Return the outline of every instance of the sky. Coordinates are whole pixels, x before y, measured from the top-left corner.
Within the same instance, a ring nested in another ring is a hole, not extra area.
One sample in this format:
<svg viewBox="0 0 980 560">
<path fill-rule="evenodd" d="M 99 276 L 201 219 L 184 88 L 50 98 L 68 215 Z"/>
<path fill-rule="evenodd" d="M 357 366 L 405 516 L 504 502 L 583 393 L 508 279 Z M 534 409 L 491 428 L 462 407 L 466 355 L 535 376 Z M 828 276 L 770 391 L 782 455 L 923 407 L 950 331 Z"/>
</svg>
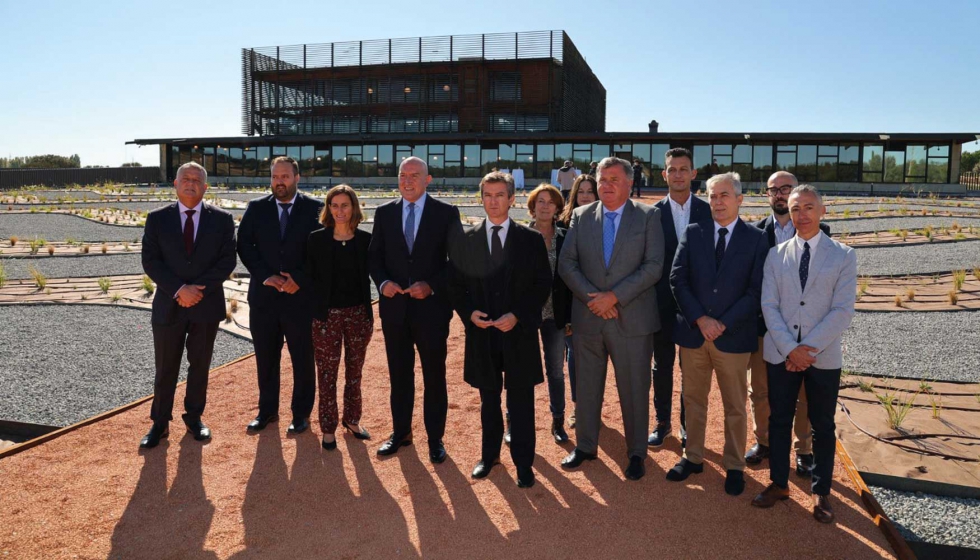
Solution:
<svg viewBox="0 0 980 560">
<path fill-rule="evenodd" d="M 31 1 L 0 0 L 0 157 L 79 153 L 83 165 L 159 164 L 158 148 L 125 145 L 135 138 L 234 136 L 241 134 L 241 48 L 421 36 L 565 29 L 607 90 L 607 132 L 645 131 L 650 120 L 657 119 L 661 132 L 980 132 L 980 46 L 975 23 L 980 20 L 980 1 L 968 0 L 726 1 L 460 1 L 429 0 L 419 3 L 372 1 L 207 2 Z M 975 141 L 964 149 L 980 149 Z"/>
</svg>

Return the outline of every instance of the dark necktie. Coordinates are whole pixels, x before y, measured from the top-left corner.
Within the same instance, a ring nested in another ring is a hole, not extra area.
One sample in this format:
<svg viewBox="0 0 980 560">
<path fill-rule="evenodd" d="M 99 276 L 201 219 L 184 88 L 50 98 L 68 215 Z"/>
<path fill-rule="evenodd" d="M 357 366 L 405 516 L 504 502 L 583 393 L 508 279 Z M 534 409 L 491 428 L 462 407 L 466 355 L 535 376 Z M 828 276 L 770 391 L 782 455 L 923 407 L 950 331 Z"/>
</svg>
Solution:
<svg viewBox="0 0 980 560">
<path fill-rule="evenodd" d="M 283 239 L 285 238 L 286 231 L 288 223 L 289 214 L 289 210 L 292 205 L 291 203 L 279 203 L 279 205 L 282 209 L 279 222 L 280 234 L 280 238 Z"/>
<path fill-rule="evenodd" d="M 808 275 L 810 259 L 810 247 L 807 241 L 804 244 L 804 251 L 800 261 L 799 274 L 801 285 L 801 290 L 805 290 Z"/>
<path fill-rule="evenodd" d="M 187 210 L 185 213 L 187 217 L 184 225 L 183 234 L 186 253 L 188 257 L 192 254 L 194 246 L 194 228 L 193 215 L 197 212 L 194 210 Z"/>
<path fill-rule="evenodd" d="M 408 205 L 409 213 L 405 220 L 405 226 L 404 233 L 406 244 L 410 254 L 412 253 L 415 237 L 415 203 L 413 202 Z"/>
<path fill-rule="evenodd" d="M 494 267 L 497 268 L 503 264 L 503 251 L 502 242 L 500 238 L 499 233 L 503 226 L 496 226 L 492 226 L 491 253 L 491 261 Z"/>
<path fill-rule="evenodd" d="M 726 247 L 725 244 L 725 238 L 728 232 L 727 228 L 722 227 L 718 231 L 718 241 L 716 245 L 715 252 L 716 268 L 719 267 L 723 259 Z"/>
</svg>

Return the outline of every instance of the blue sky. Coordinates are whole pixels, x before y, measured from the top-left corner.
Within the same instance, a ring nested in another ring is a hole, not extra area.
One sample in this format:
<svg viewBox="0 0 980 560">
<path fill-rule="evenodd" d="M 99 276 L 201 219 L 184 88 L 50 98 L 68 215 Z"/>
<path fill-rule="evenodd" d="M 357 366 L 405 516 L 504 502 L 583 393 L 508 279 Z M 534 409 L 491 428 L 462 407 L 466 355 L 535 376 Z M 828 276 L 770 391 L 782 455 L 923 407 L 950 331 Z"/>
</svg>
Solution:
<svg viewBox="0 0 980 560">
<path fill-rule="evenodd" d="M 118 165 L 128 160 L 157 165 L 157 150 L 124 145 L 134 138 L 240 135 L 240 48 L 245 47 L 436 35 L 565 29 L 607 89 L 607 131 L 639 131 L 655 118 L 663 131 L 702 131 L 959 132 L 980 133 L 980 45 L 975 25 L 980 19 L 980 0 L 752 2 L 635 2 L 426 1 L 410 11 L 404 2 L 219 2 L 69 2 L 0 0 L 0 155 L 80 154 L 83 165 Z"/>
</svg>

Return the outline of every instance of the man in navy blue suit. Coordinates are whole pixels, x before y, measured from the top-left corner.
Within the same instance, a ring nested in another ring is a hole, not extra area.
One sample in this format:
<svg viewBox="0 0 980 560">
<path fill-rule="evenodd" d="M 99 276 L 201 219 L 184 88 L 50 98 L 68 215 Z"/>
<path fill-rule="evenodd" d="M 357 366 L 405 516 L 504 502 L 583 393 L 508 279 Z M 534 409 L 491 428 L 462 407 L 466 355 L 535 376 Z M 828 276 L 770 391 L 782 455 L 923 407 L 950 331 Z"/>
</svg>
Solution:
<svg viewBox="0 0 980 560">
<path fill-rule="evenodd" d="M 740 176 L 736 173 L 725 173 L 709 178 L 707 188 L 713 221 L 709 227 L 695 223 L 688 226 L 678 246 L 670 276 L 670 283 L 678 308 L 674 339 L 681 347 L 681 363 L 688 438 L 682 460 L 667 473 L 667 480 L 684 481 L 690 474 L 702 472 L 708 399 L 713 371 L 716 376 L 724 407 L 725 427 L 724 466 L 727 472 L 725 492 L 736 497 L 743 492 L 747 422 L 747 383 L 746 370 L 750 354 L 758 348 L 757 323 L 764 266 L 769 247 L 764 232 L 741 221 L 738 214 L 742 200 Z"/>
<path fill-rule="evenodd" d="M 665 168 L 661 173 L 669 188 L 668 196 L 654 204 L 660 211 L 665 243 L 665 263 L 672 263 L 680 239 L 690 223 L 710 224 L 712 218 L 710 205 L 692 194 L 691 183 L 697 174 L 691 153 L 688 149 L 679 147 L 668 150 L 665 155 Z M 675 317 L 677 309 L 669 282 L 669 274 L 664 274 L 655 285 L 662 329 L 654 335 L 654 362 L 652 370 L 653 400 L 656 417 L 656 426 L 648 439 L 648 446 L 660 447 L 671 431 L 671 417 L 674 373 L 673 368 L 676 352 L 673 336 Z M 680 409 L 680 435 L 682 443 L 686 440 L 684 407 L 682 399 Z"/>
</svg>

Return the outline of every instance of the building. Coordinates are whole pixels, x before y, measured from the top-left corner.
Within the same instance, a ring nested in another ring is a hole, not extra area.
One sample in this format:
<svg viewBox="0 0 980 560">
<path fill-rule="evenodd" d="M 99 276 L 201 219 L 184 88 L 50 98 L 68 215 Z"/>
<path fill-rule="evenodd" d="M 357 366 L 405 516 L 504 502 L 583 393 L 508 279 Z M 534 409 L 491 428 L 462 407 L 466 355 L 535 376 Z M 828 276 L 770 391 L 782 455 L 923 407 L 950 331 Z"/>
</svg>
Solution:
<svg viewBox="0 0 980 560">
<path fill-rule="evenodd" d="M 961 144 L 980 138 L 974 133 L 660 133 L 654 120 L 646 132 L 605 132 L 605 88 L 563 31 L 432 37 L 242 49 L 242 136 L 174 139 L 137 139 L 130 143 L 160 146 L 161 178 L 171 182 L 179 165 L 193 160 L 207 167 L 213 183 L 267 185 L 271 158 L 285 154 L 299 160 L 304 183 L 326 185 L 342 182 L 363 186 L 395 186 L 398 162 L 414 154 L 428 162 L 437 187 L 472 187 L 490 169 L 522 169 L 529 183 L 547 179 L 567 159 L 580 169 L 610 154 L 643 162 L 647 184 L 662 186 L 663 153 L 672 146 L 691 148 L 700 180 L 725 171 L 738 171 L 746 182 L 761 182 L 775 170 L 786 170 L 830 190 L 863 192 L 877 185 L 880 192 L 923 189 L 959 192 Z"/>
</svg>

